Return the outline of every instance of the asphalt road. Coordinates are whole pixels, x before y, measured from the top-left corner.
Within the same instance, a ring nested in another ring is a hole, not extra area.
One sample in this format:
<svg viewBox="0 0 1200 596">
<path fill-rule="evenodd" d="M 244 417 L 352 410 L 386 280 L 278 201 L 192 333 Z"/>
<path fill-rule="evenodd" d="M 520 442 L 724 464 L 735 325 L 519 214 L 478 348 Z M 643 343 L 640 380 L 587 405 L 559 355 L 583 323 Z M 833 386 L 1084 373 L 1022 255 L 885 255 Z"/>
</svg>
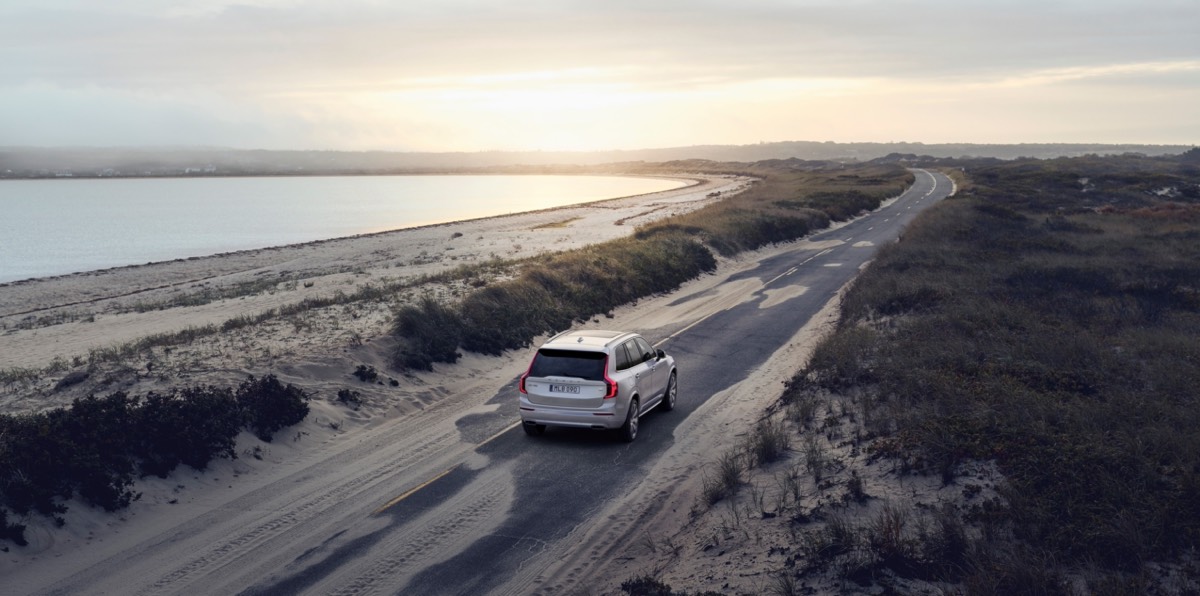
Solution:
<svg viewBox="0 0 1200 596">
<path fill-rule="evenodd" d="M 289 572 L 264 579 L 244 594 L 290 594 L 328 591 L 323 580 L 382 552 L 392 552 L 375 565 L 355 573 L 365 584 L 404 594 L 479 594 L 511 592 L 508 583 L 548 565 L 554 546 L 606 504 L 640 481 L 656 456 L 670 447 L 676 427 L 712 395 L 747 377 L 809 321 L 859 270 L 880 245 L 895 241 L 903 228 L 919 211 L 950 194 L 951 184 L 946 176 L 917 169 L 915 184 L 891 205 L 840 228 L 814 236 L 812 241 L 831 240 L 840 242 L 824 250 L 795 249 L 764 261 L 759 267 L 729 280 L 752 275 L 765 283 L 754 299 L 678 329 L 641 330 L 648 339 L 675 356 L 680 374 L 678 407 L 670 413 L 654 412 L 644 417 L 637 441 L 626 445 L 601 432 L 551 428 L 543 437 L 529 438 L 511 423 L 517 417 L 514 382 L 499 389 L 489 403 L 498 405 L 496 411 L 459 418 L 458 427 L 462 440 L 479 444 L 472 459 L 449 468 L 427 483 L 399 496 L 375 513 L 378 528 L 353 538 L 320 546 L 288 566 Z M 423 541 L 439 551 L 435 561 L 418 569 L 407 568 L 406 549 L 419 548 Z M 784 291 L 790 286 L 803 286 L 803 293 L 780 308 L 759 308 L 771 291 Z M 462 525 L 474 528 L 458 537 L 438 511 L 458 506 Z M 470 502 L 479 501 L 477 509 L 495 520 L 472 519 Z M 679 297 L 677 303 L 708 298 L 704 293 Z M 501 516 L 494 515 L 499 503 L 508 510 Z M 421 522 L 439 518 L 441 527 Z"/>
</svg>

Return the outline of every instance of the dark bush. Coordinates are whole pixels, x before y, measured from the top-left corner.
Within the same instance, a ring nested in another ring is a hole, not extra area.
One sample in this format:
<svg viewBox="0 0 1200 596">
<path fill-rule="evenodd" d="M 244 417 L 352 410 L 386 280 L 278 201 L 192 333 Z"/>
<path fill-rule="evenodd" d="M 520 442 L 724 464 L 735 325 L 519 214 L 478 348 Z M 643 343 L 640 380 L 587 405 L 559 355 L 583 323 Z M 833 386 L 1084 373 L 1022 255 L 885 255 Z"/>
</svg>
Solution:
<svg viewBox="0 0 1200 596">
<path fill-rule="evenodd" d="M 649 576 L 641 576 L 636 578 L 624 581 L 621 585 L 621 589 L 629 596 L 672 596 L 674 593 L 670 586 L 660 581 Z"/>
<path fill-rule="evenodd" d="M 849 219 L 861 213 L 878 208 L 883 197 L 870 195 L 864 192 L 856 190 L 838 192 L 820 192 L 811 194 L 805 202 L 808 207 L 822 211 L 835 221 L 841 221 Z"/>
<path fill-rule="evenodd" d="M 303 390 L 290 384 L 284 386 L 273 374 L 259 379 L 251 376 L 239 386 L 236 392 L 236 400 L 243 412 L 247 426 L 261 440 L 270 442 L 275 432 L 283 428 L 300 422 L 307 416 L 309 409 L 308 403 L 309 397 Z"/>
<path fill-rule="evenodd" d="M 208 386 L 187 388 L 178 393 L 163 394 L 149 393 L 133 416 L 134 433 L 137 438 L 137 454 L 143 474 L 165 477 L 181 463 L 202 471 L 216 457 L 236 458 L 235 439 L 243 424 L 243 417 L 236 399 L 228 388 Z"/>
<path fill-rule="evenodd" d="M 378 373 L 374 367 L 366 365 L 358 365 L 353 374 L 358 379 L 363 382 L 375 382 L 378 378 Z"/>
<path fill-rule="evenodd" d="M 461 356 L 458 351 L 463 332 L 461 319 L 455 310 L 429 297 L 424 297 L 417 306 L 407 305 L 398 310 L 393 327 L 393 333 L 400 337 L 400 342 L 393 356 L 393 361 L 397 367 L 431 371 L 433 363 L 438 362 L 454 363 Z"/>
<path fill-rule="evenodd" d="M 301 389 L 280 383 L 272 374 L 262 379 L 251 377 L 234 393 L 227 388 L 195 387 L 165 394 L 149 393 L 143 401 L 120 392 L 103 397 L 91 396 L 75 400 L 71 406 L 34 414 L 0 415 L 0 538 L 23 544 L 24 526 L 8 522 L 8 511 L 21 515 L 34 512 L 54 517 L 66 511 L 64 502 L 76 496 L 88 503 L 111 511 L 123 508 L 141 496 L 131 489 L 136 473 L 165 477 L 181 463 L 202 470 L 216 457 L 235 458 L 235 437 L 246 425 L 265 441 L 277 430 L 300 421 L 308 414 L 307 396 Z"/>
<path fill-rule="evenodd" d="M 362 402 L 361 395 L 358 391 L 354 391 L 349 389 L 340 389 L 337 394 L 337 400 L 343 404 L 351 407 L 356 410 L 360 407 Z"/>
<path fill-rule="evenodd" d="M 71 406 L 36 414 L 0 417 L 0 492 L 3 496 L 3 504 L 20 514 L 36 511 L 50 516 L 66 511 L 61 502 L 78 495 L 86 502 L 112 511 L 126 506 L 139 496 L 129 489 L 133 482 L 135 467 L 131 446 L 133 438 L 128 425 L 130 414 L 136 403 L 122 392 L 103 398 L 92 396 L 75 400 Z"/>
<path fill-rule="evenodd" d="M 63 513 L 66 509 L 59 501 L 69 499 L 74 493 L 74 487 L 62 463 L 76 450 L 61 433 L 64 409 L 44 413 L 0 416 L 0 492 L 3 496 L 4 504 L 17 514 L 24 514 L 34 511 L 46 515 Z"/>
<path fill-rule="evenodd" d="M 673 590 L 671 586 L 660 581 L 648 575 L 644 575 L 624 581 L 621 585 L 621 590 L 628 596 L 721 596 L 720 593 L 708 591 L 695 593 L 683 591 L 679 592 Z"/>
<path fill-rule="evenodd" d="M 709 251 L 693 240 L 679 233 L 661 233 L 642 239 L 624 239 L 553 256 L 529 267 L 518 279 L 494 284 L 467 297 L 460 306 L 463 328 L 462 348 L 476 352 L 496 355 L 505 350 L 526 347 L 537 335 L 567 328 L 575 320 L 582 320 L 645 296 L 674 289 L 687 280 L 715 267 L 715 260 Z"/>
<path fill-rule="evenodd" d="M 8 540 L 13 542 L 19 546 L 26 546 L 28 543 L 24 535 L 25 528 L 27 527 L 23 524 L 8 521 L 8 512 L 4 509 L 0 507 L 0 540 Z"/>
<path fill-rule="evenodd" d="M 104 398 L 92 396 L 74 400 L 70 410 L 57 415 L 56 432 L 60 434 L 62 450 L 60 462 L 66 475 L 84 501 L 111 511 L 123 508 L 140 496 L 129 489 L 133 482 L 135 467 L 131 446 L 135 438 L 129 431 L 129 422 L 137 402 L 123 393 L 115 393 Z"/>
<path fill-rule="evenodd" d="M 417 306 L 406 306 L 398 311 L 393 331 L 401 338 L 394 359 L 399 367 L 431 370 L 434 362 L 456 362 L 458 346 L 473 352 L 496 355 L 506 350 L 527 347 L 535 336 L 569 327 L 573 320 L 583 320 L 633 300 L 658 292 L 667 291 L 715 266 L 715 259 L 703 246 L 681 234 L 664 232 L 645 239 L 624 239 L 553 256 L 531 265 L 516 279 L 494 283 L 467 296 L 456 308 L 441 304 L 427 297 Z"/>
<path fill-rule="evenodd" d="M 570 323 L 571 318 L 562 307 L 561 303 L 544 287 L 526 276 L 520 279 L 490 286 L 473 293 L 462 302 L 460 309 L 464 329 L 462 343 L 464 349 L 479 353 L 497 355 L 506 350 L 526 347 L 533 337 Z"/>
</svg>

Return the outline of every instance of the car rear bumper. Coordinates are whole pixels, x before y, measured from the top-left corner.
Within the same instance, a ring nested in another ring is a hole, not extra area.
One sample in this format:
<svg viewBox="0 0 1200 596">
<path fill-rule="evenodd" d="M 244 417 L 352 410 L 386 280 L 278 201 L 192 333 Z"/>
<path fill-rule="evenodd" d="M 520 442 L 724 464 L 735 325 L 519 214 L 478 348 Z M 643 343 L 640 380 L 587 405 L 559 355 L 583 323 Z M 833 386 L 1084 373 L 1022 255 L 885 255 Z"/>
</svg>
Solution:
<svg viewBox="0 0 1200 596">
<path fill-rule="evenodd" d="M 616 429 L 621 427 L 624 422 L 623 409 L 618 416 L 616 399 L 609 400 L 601 409 L 581 409 L 546 406 L 532 404 L 522 395 L 519 409 L 522 420 L 525 424 L 532 424 L 581 428 L 606 429 Z"/>
</svg>

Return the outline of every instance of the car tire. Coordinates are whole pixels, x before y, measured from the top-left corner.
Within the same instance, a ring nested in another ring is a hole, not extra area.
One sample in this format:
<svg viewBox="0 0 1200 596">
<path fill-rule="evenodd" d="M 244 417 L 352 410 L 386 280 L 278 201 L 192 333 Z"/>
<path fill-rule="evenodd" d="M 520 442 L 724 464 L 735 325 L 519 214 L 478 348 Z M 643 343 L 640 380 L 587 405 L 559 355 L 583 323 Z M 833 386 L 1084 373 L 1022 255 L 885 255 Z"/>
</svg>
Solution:
<svg viewBox="0 0 1200 596">
<path fill-rule="evenodd" d="M 539 436 L 543 434 L 546 429 L 546 425 L 540 424 L 533 424 L 523 423 L 522 425 L 523 429 L 527 435 L 532 436 Z"/>
<path fill-rule="evenodd" d="M 638 433 L 639 419 L 638 415 L 639 403 L 638 399 L 634 397 L 631 401 L 629 409 L 624 423 L 620 429 L 620 436 L 623 441 L 628 442 L 633 442 L 636 438 Z"/>
<path fill-rule="evenodd" d="M 675 371 L 672 371 L 664 396 L 660 404 L 660 409 L 665 412 L 673 410 L 676 406 L 677 392 L 677 375 Z"/>
</svg>

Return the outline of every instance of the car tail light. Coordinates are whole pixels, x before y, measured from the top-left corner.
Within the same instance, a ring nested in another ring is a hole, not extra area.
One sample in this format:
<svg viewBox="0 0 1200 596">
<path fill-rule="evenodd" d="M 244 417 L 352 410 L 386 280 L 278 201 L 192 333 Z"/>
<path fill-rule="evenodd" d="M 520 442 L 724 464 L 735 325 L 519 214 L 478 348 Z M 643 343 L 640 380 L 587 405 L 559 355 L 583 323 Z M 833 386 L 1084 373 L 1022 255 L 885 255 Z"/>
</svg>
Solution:
<svg viewBox="0 0 1200 596">
<path fill-rule="evenodd" d="M 526 379 L 529 375 L 532 369 L 533 363 L 537 356 L 535 355 L 527 368 L 527 370 L 519 379 L 518 388 L 519 392 L 523 394 L 527 394 L 526 383 Z"/>
<path fill-rule="evenodd" d="M 618 393 L 618 384 L 608 376 L 607 371 L 608 360 L 606 356 L 604 366 L 604 379 L 606 386 L 606 392 L 603 399 L 608 399 L 615 398 Z"/>
</svg>

